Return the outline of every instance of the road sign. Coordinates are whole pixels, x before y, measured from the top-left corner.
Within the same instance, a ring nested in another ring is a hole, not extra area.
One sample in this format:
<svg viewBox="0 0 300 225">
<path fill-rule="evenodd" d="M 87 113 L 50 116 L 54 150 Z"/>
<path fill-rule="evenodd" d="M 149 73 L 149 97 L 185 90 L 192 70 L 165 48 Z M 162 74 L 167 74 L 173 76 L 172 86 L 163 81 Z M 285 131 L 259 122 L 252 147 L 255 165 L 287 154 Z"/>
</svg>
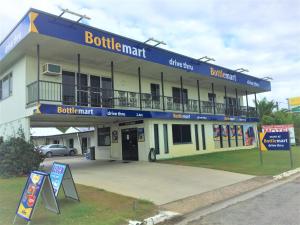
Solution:
<svg viewBox="0 0 300 225">
<path fill-rule="evenodd" d="M 33 171 L 28 178 L 25 186 L 20 200 L 16 211 L 16 215 L 13 223 L 14 225 L 17 216 L 18 216 L 24 219 L 29 223 L 30 222 L 36 206 L 40 195 L 42 195 L 43 201 L 46 208 L 51 211 L 56 213 L 60 213 L 59 207 L 56 198 L 54 194 L 53 188 L 48 174 L 43 172 L 37 171 Z"/>
<path fill-rule="evenodd" d="M 290 143 L 289 132 L 264 132 L 260 133 L 261 151 L 265 151 L 284 150 L 290 150 Z"/>
<path fill-rule="evenodd" d="M 66 164 L 54 162 L 52 166 L 52 171 L 51 169 L 50 177 L 54 191 L 56 197 L 58 196 L 60 188 L 62 187 L 65 195 L 67 198 L 71 198 L 79 201 L 79 197 L 76 188 L 71 172 L 71 171 L 68 164 Z"/>
</svg>

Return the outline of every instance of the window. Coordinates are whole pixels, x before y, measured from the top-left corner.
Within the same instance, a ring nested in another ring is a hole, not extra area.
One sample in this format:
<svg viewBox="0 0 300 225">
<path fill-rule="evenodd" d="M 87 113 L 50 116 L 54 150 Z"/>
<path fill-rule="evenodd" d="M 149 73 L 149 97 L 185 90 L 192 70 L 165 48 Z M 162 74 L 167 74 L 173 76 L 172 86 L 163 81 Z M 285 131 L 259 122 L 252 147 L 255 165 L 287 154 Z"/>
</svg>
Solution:
<svg viewBox="0 0 300 225">
<path fill-rule="evenodd" d="M 12 75 L 10 72 L 10 74 L 6 76 L 1 80 L 0 81 L 0 100 L 3 99 L 4 99 L 12 95 Z"/>
<path fill-rule="evenodd" d="M 159 139 L 159 129 L 158 124 L 154 124 L 154 138 L 155 146 L 156 154 L 160 154 Z"/>
<path fill-rule="evenodd" d="M 159 101 L 160 99 L 160 88 L 159 84 L 155 84 L 151 83 L 151 91 L 152 99 L 155 101 Z"/>
<path fill-rule="evenodd" d="M 63 71 L 62 74 L 62 88 L 63 100 L 63 104 L 70 105 L 74 105 L 75 103 L 75 73 L 73 72 Z"/>
<path fill-rule="evenodd" d="M 195 124 L 195 136 L 196 146 L 196 150 L 199 150 L 199 144 L 198 131 L 198 126 L 199 125 Z"/>
<path fill-rule="evenodd" d="M 180 144 L 191 143 L 191 130 L 190 125 L 179 125 L 173 124 L 172 127 L 173 143 L 176 144 Z"/>
<path fill-rule="evenodd" d="M 91 94 L 91 106 L 96 107 L 100 107 L 101 105 L 100 87 L 100 77 L 91 75 L 90 78 L 90 82 L 91 90 L 90 88 Z"/>
<path fill-rule="evenodd" d="M 173 99 L 174 103 L 181 103 L 181 88 L 179 88 L 173 87 L 172 90 Z M 186 104 L 187 104 L 188 100 L 188 93 L 187 89 L 183 89 L 183 94 L 182 99 L 183 97 L 183 103 Z"/>
<path fill-rule="evenodd" d="M 168 125 L 166 124 L 163 125 L 164 135 L 164 145 L 166 155 L 168 152 L 169 154 L 169 150 L 168 137 Z"/>
<path fill-rule="evenodd" d="M 78 73 L 77 76 L 77 97 L 78 105 L 84 106 L 88 106 L 88 76 L 86 74 Z"/>
<path fill-rule="evenodd" d="M 107 128 L 98 128 L 98 146 L 110 146 L 111 144 L 110 131 L 110 127 L 105 127 Z"/>
<path fill-rule="evenodd" d="M 215 102 L 216 96 L 216 94 L 210 93 L 208 93 L 208 100 L 211 102 Z"/>
<path fill-rule="evenodd" d="M 202 138 L 203 151 L 204 150 L 206 150 L 206 142 L 205 127 L 203 123 L 201 126 Z"/>
<path fill-rule="evenodd" d="M 110 78 L 103 77 L 101 78 L 102 94 L 102 107 L 112 107 L 112 99 L 113 95 L 112 86 L 112 79 Z"/>
</svg>

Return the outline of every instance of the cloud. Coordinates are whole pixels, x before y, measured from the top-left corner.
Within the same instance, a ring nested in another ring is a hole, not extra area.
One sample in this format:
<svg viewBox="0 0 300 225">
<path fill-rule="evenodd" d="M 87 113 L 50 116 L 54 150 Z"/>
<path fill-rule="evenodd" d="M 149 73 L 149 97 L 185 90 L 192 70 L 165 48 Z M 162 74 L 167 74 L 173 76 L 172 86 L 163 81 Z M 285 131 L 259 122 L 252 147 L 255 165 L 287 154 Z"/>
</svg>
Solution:
<svg viewBox="0 0 300 225">
<path fill-rule="evenodd" d="M 164 48 L 196 58 L 206 55 L 213 57 L 217 60 L 216 64 L 234 69 L 241 67 L 249 69 L 251 75 L 260 77 L 273 76 L 272 93 L 260 94 L 260 97 L 266 96 L 284 103 L 286 98 L 293 96 L 300 96 L 300 92 L 297 84 L 300 80 L 299 76 L 300 66 L 300 47 L 299 43 L 300 31 L 299 23 L 300 19 L 300 1 L 260 0 L 245 0 L 241 1 L 231 0 L 212 0 L 208 1 L 188 0 L 183 1 L 159 0 L 133 0 L 125 1 L 121 0 L 101 1 L 92 0 L 86 1 L 81 0 L 49 1 L 44 0 L 36 1 L 31 0 L 25 1 L 10 0 L 5 2 L 5 7 L 0 12 L 1 26 L 0 35 L 2 39 L 25 13 L 30 6 L 59 15 L 58 5 L 88 15 L 93 18 L 88 23 L 99 28 L 142 41 L 152 36 L 169 44 Z"/>
</svg>

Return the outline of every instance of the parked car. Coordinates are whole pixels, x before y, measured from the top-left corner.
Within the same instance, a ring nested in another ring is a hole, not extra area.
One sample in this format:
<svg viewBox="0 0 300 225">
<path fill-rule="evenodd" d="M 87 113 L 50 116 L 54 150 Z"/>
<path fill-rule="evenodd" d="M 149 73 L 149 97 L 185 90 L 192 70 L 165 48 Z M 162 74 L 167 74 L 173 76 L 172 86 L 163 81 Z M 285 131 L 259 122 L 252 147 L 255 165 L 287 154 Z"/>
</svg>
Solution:
<svg viewBox="0 0 300 225">
<path fill-rule="evenodd" d="M 49 158 L 55 155 L 68 155 L 73 156 L 77 154 L 77 150 L 74 148 L 69 148 L 63 145 L 59 144 L 49 144 L 51 145 L 47 145 L 40 148 L 40 153 L 44 155 Z"/>
</svg>

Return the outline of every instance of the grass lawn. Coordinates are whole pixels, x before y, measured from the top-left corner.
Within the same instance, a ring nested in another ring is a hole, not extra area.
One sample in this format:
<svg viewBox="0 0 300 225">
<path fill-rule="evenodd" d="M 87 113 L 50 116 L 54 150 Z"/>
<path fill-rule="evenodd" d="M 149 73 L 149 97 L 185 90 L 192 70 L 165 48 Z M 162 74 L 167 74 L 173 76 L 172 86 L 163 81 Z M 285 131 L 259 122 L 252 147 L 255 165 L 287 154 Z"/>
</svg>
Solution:
<svg viewBox="0 0 300 225">
<path fill-rule="evenodd" d="M 254 175 L 275 175 L 291 169 L 289 151 L 271 151 L 262 153 L 263 157 L 263 165 L 260 164 L 259 152 L 258 149 L 251 149 L 249 150 L 237 150 L 197 155 L 174 158 L 173 159 L 161 160 L 158 162 L 173 164 L 216 169 L 234 172 L 247 174 Z M 294 164 L 294 168 L 300 167 L 300 147 L 298 146 L 296 147 L 292 147 L 292 151 Z"/>
<path fill-rule="evenodd" d="M 32 225 L 81 225 L 113 225 L 126 224 L 127 219 L 141 219 L 154 214 L 156 210 L 156 206 L 149 202 L 115 194 L 103 190 L 81 185 L 76 185 L 79 194 L 80 202 L 67 199 L 60 193 L 59 199 L 61 214 L 59 215 L 52 213 L 44 208 L 42 201 L 40 200 L 32 219 Z M 22 178 L 0 179 L 0 224 L 2 225 L 12 224 L 18 202 L 27 178 Z M 24 219 L 17 219 L 17 224 L 26 224 Z M 135 211 L 133 206 L 135 201 L 137 201 Z"/>
</svg>

